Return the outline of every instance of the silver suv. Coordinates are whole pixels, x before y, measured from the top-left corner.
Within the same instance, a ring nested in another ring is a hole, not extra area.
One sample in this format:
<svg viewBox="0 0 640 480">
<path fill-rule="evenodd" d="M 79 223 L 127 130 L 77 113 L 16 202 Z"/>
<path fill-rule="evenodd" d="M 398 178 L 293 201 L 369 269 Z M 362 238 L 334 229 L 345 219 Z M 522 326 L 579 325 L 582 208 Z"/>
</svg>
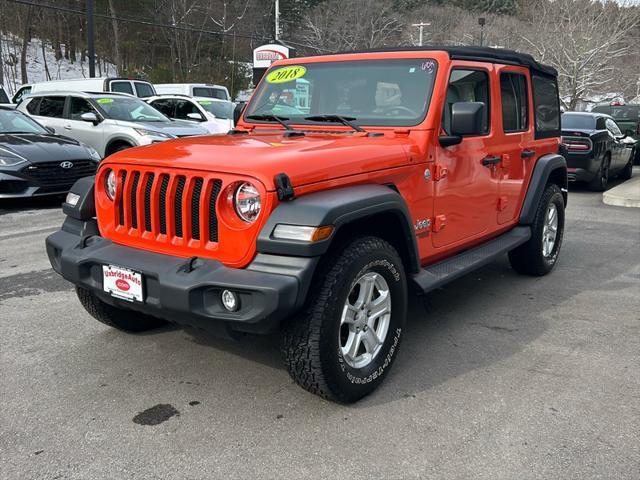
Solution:
<svg viewBox="0 0 640 480">
<path fill-rule="evenodd" d="M 58 134 L 66 136 L 91 146 L 98 151 L 103 158 L 113 153 L 130 147 L 161 142 L 172 138 L 208 134 L 206 130 L 189 122 L 170 119 L 143 101 L 131 95 L 111 93 L 59 92 L 34 93 L 19 104 L 18 109 L 33 117 L 40 123 L 52 129 Z"/>
</svg>

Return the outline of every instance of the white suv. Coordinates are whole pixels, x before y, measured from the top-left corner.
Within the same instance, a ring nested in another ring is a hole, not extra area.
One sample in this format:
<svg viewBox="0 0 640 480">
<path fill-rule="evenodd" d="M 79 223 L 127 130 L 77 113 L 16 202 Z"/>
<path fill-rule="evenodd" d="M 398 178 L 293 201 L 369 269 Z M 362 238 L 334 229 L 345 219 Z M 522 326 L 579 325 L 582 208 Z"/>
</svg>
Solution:
<svg viewBox="0 0 640 480">
<path fill-rule="evenodd" d="M 17 108 L 33 117 L 40 123 L 52 129 L 58 134 L 66 136 L 92 146 L 103 157 L 130 147 L 155 143 L 178 137 L 208 134 L 206 130 L 194 124 L 170 119 L 140 99 L 126 94 L 71 92 L 51 92 L 31 95 L 21 102 Z"/>
<path fill-rule="evenodd" d="M 234 127 L 233 115 L 234 111 L 234 104 L 229 101 L 203 97 L 191 97 L 184 95 L 162 95 L 145 99 L 149 104 L 161 112 L 166 116 L 173 119 L 189 121 L 197 124 L 212 134 L 221 133 L 226 133 Z"/>
</svg>

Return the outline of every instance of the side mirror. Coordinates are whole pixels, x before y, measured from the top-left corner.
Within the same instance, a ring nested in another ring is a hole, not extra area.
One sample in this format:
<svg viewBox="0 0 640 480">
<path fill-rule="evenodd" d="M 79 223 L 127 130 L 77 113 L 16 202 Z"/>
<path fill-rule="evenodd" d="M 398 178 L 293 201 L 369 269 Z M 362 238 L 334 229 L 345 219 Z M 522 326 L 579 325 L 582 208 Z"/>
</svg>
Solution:
<svg viewBox="0 0 640 480">
<path fill-rule="evenodd" d="M 457 102 L 452 105 L 451 120 L 451 135 L 458 136 L 481 135 L 484 131 L 483 121 L 485 106 L 484 102 Z"/>
<path fill-rule="evenodd" d="M 233 114 L 234 125 L 237 125 L 241 117 L 243 112 L 246 105 L 246 101 L 245 103 L 239 103 L 235 106 Z"/>
<path fill-rule="evenodd" d="M 83 113 L 80 117 L 82 121 L 93 123 L 95 125 L 96 125 L 101 122 L 100 121 L 97 115 L 93 112 L 85 112 L 87 113 Z"/>
<path fill-rule="evenodd" d="M 54 134 L 56 133 L 54 128 L 48 126 L 44 126 L 45 130 L 51 134 L 52 134 L 56 135 Z"/>
<path fill-rule="evenodd" d="M 188 119 L 199 121 L 203 121 L 202 116 L 198 113 L 188 113 L 187 116 Z"/>
</svg>

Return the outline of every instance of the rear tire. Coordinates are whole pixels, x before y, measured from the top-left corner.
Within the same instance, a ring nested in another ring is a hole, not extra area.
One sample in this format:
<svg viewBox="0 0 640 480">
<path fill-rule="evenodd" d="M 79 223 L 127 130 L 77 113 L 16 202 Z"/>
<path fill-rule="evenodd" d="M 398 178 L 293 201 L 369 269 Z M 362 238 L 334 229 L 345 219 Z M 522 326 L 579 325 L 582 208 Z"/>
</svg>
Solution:
<svg viewBox="0 0 640 480">
<path fill-rule="evenodd" d="M 624 180 L 628 180 L 632 178 L 633 172 L 633 167 L 634 155 L 632 155 L 627 164 L 624 168 L 619 175 L 620 178 Z"/>
<path fill-rule="evenodd" d="M 607 188 L 609 180 L 610 164 L 611 160 L 609 155 L 607 154 L 603 159 L 600 165 L 598 172 L 594 178 L 588 183 L 588 188 L 593 191 L 605 191 Z"/>
<path fill-rule="evenodd" d="M 76 291 L 79 301 L 88 313 L 101 323 L 120 330 L 128 332 L 141 332 L 164 326 L 167 322 L 160 319 L 132 311 L 114 307 L 102 301 L 98 297 L 88 290 L 81 287 L 76 286 Z"/>
<path fill-rule="evenodd" d="M 406 317 L 407 303 L 407 285 L 402 261 L 392 245 L 377 237 L 367 236 L 355 239 L 343 249 L 329 257 L 311 287 L 307 304 L 302 313 L 286 325 L 283 342 L 283 352 L 287 368 L 291 376 L 302 388 L 328 399 L 344 403 L 354 402 L 369 394 L 379 386 L 387 374 L 397 354 Z"/>
<path fill-rule="evenodd" d="M 509 260 L 511 265 L 518 273 L 536 276 L 546 275 L 553 269 L 557 261 L 563 237 L 565 216 L 564 211 L 564 200 L 560 188 L 554 184 L 549 184 L 546 188 L 539 202 L 533 224 L 531 226 L 531 238 L 524 244 L 509 252 Z M 553 244 L 548 243 L 553 236 Z"/>
</svg>

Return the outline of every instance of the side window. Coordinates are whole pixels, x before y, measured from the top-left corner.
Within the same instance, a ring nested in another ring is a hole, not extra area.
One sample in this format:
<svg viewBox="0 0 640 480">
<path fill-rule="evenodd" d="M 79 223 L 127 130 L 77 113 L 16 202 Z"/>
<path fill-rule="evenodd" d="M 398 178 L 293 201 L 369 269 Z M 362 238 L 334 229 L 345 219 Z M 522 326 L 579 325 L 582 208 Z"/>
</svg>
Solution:
<svg viewBox="0 0 640 480">
<path fill-rule="evenodd" d="M 213 89 L 214 93 L 214 98 L 216 98 L 224 100 L 228 100 L 227 92 L 223 89 L 219 88 L 215 88 Z"/>
<path fill-rule="evenodd" d="M 61 96 L 49 96 L 47 97 L 42 97 L 39 109 L 38 115 L 48 117 L 63 118 L 65 99 L 67 97 Z"/>
<path fill-rule="evenodd" d="M 599 117 L 601 118 L 597 118 L 596 125 L 596 129 L 598 130 L 602 130 L 606 129 L 605 118 Z"/>
<path fill-rule="evenodd" d="M 24 87 L 18 90 L 14 96 L 12 100 L 12 102 L 16 104 L 20 103 L 20 102 L 25 95 L 29 94 L 31 90 L 30 86 L 26 87 Z"/>
<path fill-rule="evenodd" d="M 170 99 L 162 99 L 160 100 L 156 100 L 150 103 L 152 107 L 153 107 L 169 118 L 175 118 L 175 101 Z"/>
<path fill-rule="evenodd" d="M 513 132 L 526 131 L 528 128 L 528 119 L 529 113 L 528 102 L 527 81 L 525 75 L 514 73 L 501 73 L 500 79 L 502 110 L 503 128 L 504 132 Z"/>
<path fill-rule="evenodd" d="M 609 130 L 614 136 L 618 136 L 622 134 L 618 126 L 614 121 L 610 119 L 606 119 L 605 123 L 608 131 Z"/>
<path fill-rule="evenodd" d="M 0 85 L 0 103 L 9 103 L 9 99 L 6 94 L 3 88 Z"/>
<path fill-rule="evenodd" d="M 138 82 L 134 82 L 137 96 L 143 98 L 152 97 L 150 96 L 156 95 L 155 94 L 152 88 L 148 83 Z"/>
<path fill-rule="evenodd" d="M 81 115 L 85 113 L 96 113 L 95 109 L 90 105 L 88 101 L 82 98 L 76 97 L 70 97 L 70 110 L 69 115 L 71 120 L 82 120 Z"/>
<path fill-rule="evenodd" d="M 490 100 L 489 79 L 487 71 L 477 70 L 454 69 L 451 74 L 447 91 L 444 108 L 442 123 L 443 129 L 447 132 L 451 132 L 451 115 L 453 104 L 459 102 L 479 102 L 484 103 L 482 136 L 488 134 L 490 125 Z"/>
<path fill-rule="evenodd" d="M 534 107 L 535 127 L 536 138 L 542 138 L 560 136 L 560 110 L 557 84 L 555 78 L 532 75 Z"/>
<path fill-rule="evenodd" d="M 40 104 L 41 100 L 41 97 L 37 97 L 29 100 L 26 106 L 26 109 L 30 115 L 38 115 L 38 108 Z"/>
<path fill-rule="evenodd" d="M 110 85 L 110 88 L 112 92 L 126 93 L 129 94 L 133 95 L 134 94 L 131 82 L 127 81 L 112 81 Z"/>
<path fill-rule="evenodd" d="M 201 121 L 205 121 L 202 115 L 196 106 L 192 102 L 185 100 L 178 100 L 176 107 L 176 114 L 175 118 L 179 119 L 190 120 L 195 120 L 195 118 L 188 117 L 188 114 L 195 114 L 199 115 Z"/>
</svg>

